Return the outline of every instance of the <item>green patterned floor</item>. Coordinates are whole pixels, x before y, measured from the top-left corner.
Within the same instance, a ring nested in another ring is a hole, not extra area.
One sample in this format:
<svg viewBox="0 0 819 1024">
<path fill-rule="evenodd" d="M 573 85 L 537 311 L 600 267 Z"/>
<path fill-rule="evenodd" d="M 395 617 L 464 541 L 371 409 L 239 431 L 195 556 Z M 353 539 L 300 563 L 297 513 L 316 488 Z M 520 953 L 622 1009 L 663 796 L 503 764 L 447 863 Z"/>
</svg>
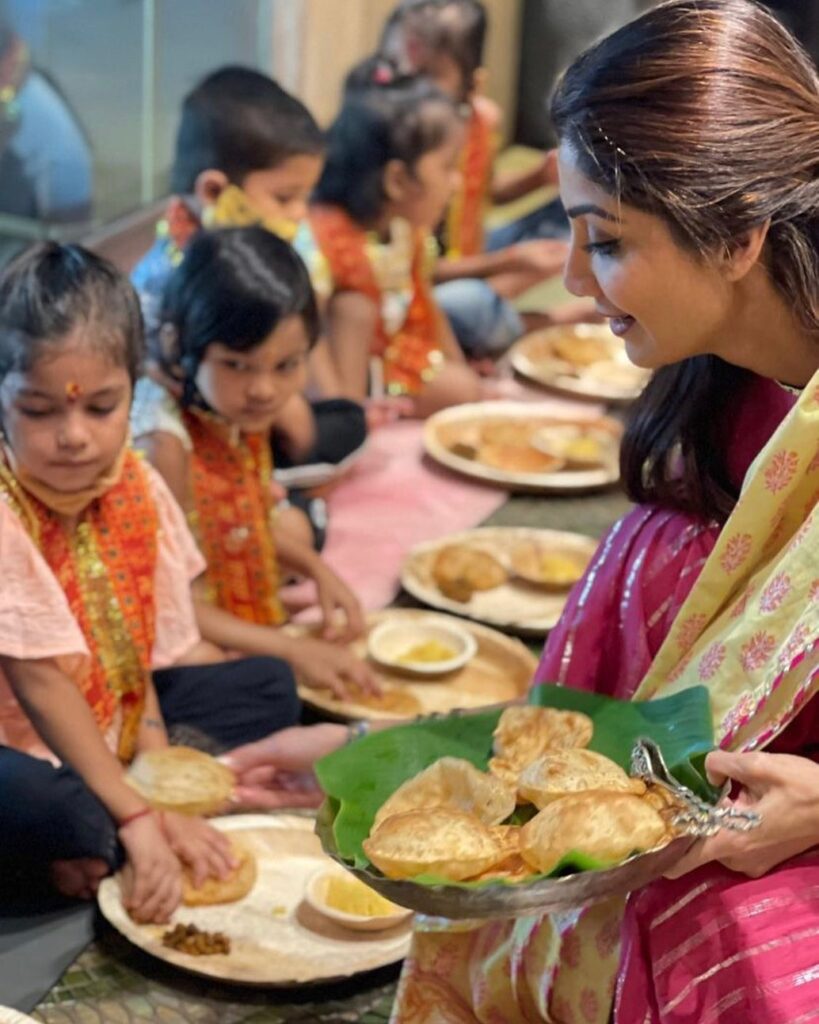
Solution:
<svg viewBox="0 0 819 1024">
<path fill-rule="evenodd" d="M 32 1016 L 47 1024 L 134 1024 L 148 1022 L 160 1024 L 279 1024 L 299 1021 L 305 1024 L 341 1024 L 345 1022 L 387 1024 L 399 967 L 374 972 L 361 979 L 329 988 L 306 988 L 296 993 L 218 985 L 181 973 L 141 953 L 105 925 L 101 935 L 70 967 Z"/>
</svg>

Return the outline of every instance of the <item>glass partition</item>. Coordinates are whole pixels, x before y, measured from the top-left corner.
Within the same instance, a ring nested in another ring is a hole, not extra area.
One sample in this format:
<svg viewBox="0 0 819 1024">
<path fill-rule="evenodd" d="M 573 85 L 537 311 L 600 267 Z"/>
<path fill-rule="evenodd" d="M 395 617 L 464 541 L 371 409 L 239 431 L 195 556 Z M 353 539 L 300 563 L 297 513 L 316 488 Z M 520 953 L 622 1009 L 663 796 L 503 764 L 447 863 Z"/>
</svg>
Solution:
<svg viewBox="0 0 819 1024">
<path fill-rule="evenodd" d="M 180 103 L 185 93 L 208 72 L 226 63 L 239 63 L 273 71 L 272 7 L 277 0 L 0 0 L 0 257 L 35 237 L 75 238 L 148 205 L 165 194 Z"/>
</svg>

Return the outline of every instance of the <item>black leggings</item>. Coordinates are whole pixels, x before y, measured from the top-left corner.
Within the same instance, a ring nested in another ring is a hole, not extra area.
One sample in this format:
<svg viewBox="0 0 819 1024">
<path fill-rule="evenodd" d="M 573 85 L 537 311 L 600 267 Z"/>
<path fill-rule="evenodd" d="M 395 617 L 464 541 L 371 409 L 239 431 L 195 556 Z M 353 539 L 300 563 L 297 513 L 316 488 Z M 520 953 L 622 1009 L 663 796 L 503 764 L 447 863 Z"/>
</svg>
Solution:
<svg viewBox="0 0 819 1024">
<path fill-rule="evenodd" d="M 44 882 L 49 864 L 54 860 L 93 857 L 105 860 L 113 870 L 122 862 L 115 821 L 75 771 L 66 766 L 55 768 L 48 762 L 0 745 L 0 895 L 20 887 L 23 879 Z M 292 671 L 287 663 L 277 658 L 257 657 L 208 665 L 173 668 L 155 672 L 154 681 L 165 720 L 171 735 L 183 739 L 204 736 L 206 747 L 215 753 L 254 740 L 298 722 L 300 709 Z"/>
</svg>

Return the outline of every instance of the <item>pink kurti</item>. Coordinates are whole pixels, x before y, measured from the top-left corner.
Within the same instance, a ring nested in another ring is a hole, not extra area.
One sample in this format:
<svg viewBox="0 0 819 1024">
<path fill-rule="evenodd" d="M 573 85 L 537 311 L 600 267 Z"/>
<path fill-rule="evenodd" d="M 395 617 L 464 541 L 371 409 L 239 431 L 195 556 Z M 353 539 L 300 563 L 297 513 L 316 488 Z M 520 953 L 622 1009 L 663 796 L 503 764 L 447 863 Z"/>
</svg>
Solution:
<svg viewBox="0 0 819 1024">
<path fill-rule="evenodd" d="M 0 500 L 0 564 L 3 568 L 3 584 L 0 588 L 0 655 L 19 660 L 55 660 L 70 678 L 80 681 L 89 659 L 89 649 L 59 583 L 16 514 Z M 154 591 L 156 606 L 156 627 L 152 663 L 156 670 L 171 665 L 200 640 L 189 584 L 204 570 L 204 562 L 187 527 L 184 515 L 159 475 L 148 465 L 144 466 L 156 505 L 160 527 Z M 0 743 L 34 755 L 57 760 L 43 743 L 14 696 L 5 678 L 0 674 Z"/>
</svg>

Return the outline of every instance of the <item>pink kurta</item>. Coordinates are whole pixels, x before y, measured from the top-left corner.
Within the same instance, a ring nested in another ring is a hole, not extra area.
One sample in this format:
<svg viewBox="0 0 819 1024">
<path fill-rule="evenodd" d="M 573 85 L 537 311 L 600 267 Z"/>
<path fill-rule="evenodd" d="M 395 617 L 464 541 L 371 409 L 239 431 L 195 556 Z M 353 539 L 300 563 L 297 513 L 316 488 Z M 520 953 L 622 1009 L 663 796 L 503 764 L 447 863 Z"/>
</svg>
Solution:
<svg viewBox="0 0 819 1024">
<path fill-rule="evenodd" d="M 608 1008 L 587 985 L 590 977 L 614 972 L 620 936 L 611 926 L 611 908 L 599 903 L 577 915 L 497 921 L 449 931 L 421 922 L 401 979 L 391 1024 L 541 1024 L 598 1024 L 609 1019 Z M 555 682 L 628 700 L 645 676 L 721 533 L 719 524 L 702 522 L 688 515 L 654 506 L 638 506 L 615 524 L 603 540 L 585 576 L 573 590 L 559 623 L 549 636 L 534 682 Z M 794 399 L 774 383 L 748 375 L 714 426 L 715 441 L 729 450 L 729 472 L 738 490 L 750 465 L 794 405 Z M 634 974 L 635 1003 L 622 1010 L 617 1024 L 644 1024 L 643 1014 L 635 1016 L 645 978 Z M 695 1024 L 699 1018 L 648 1018 L 645 1024 Z M 795 736 L 805 715 L 800 716 L 786 732 Z M 687 928 L 685 912 L 678 918 Z M 758 1024 L 746 1018 L 740 1024 Z"/>
<path fill-rule="evenodd" d="M 20 660 L 55 660 L 70 678 L 80 680 L 87 664 L 89 649 L 59 583 L 15 513 L 0 500 L 0 564 L 3 568 L 3 584 L 0 588 L 0 655 Z M 200 640 L 189 584 L 204 570 L 204 562 L 187 527 L 183 514 L 161 477 L 147 464 L 145 468 L 157 508 L 160 531 L 154 589 L 156 608 L 156 627 L 152 663 L 156 670 L 171 665 Z M 14 696 L 5 678 L 0 674 L 0 743 L 35 755 L 56 760 L 43 743 Z"/>
</svg>

